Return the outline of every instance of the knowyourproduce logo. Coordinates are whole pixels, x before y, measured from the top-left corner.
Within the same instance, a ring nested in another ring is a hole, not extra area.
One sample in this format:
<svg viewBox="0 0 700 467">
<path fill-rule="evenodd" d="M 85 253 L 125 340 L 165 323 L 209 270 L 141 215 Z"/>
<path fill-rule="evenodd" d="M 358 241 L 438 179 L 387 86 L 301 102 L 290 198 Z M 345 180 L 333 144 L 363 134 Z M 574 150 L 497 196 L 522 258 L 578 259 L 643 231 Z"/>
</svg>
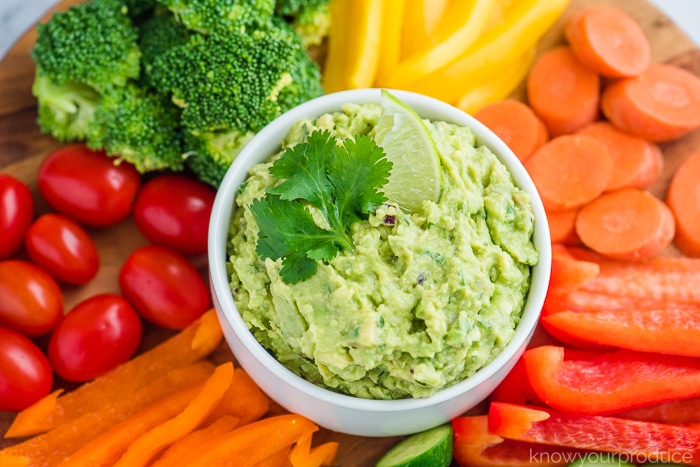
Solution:
<svg viewBox="0 0 700 467">
<path fill-rule="evenodd" d="M 691 464 L 694 459 L 693 453 L 689 451 L 676 452 L 644 453 L 635 455 L 600 452 L 583 453 L 554 451 L 548 452 L 537 452 L 530 449 L 530 462 L 540 464 L 569 464 L 581 458 L 585 460 L 584 465 L 600 465 L 624 467 L 630 465 L 641 465 L 646 463 L 675 464 Z"/>
</svg>

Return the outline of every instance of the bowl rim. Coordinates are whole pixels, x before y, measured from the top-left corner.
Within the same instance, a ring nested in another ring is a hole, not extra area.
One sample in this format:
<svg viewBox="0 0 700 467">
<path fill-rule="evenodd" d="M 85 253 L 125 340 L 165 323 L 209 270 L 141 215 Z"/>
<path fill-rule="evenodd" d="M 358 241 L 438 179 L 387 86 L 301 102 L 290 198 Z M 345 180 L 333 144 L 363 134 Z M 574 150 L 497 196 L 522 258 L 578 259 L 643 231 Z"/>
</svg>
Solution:
<svg viewBox="0 0 700 467">
<path fill-rule="evenodd" d="M 316 117 L 324 113 L 340 110 L 342 105 L 349 103 L 379 103 L 382 88 L 366 88 L 334 92 L 312 99 L 282 114 L 257 133 L 240 152 L 229 168 L 218 190 L 211 213 L 208 236 L 208 254 L 210 283 L 218 311 L 225 316 L 238 340 L 269 371 L 297 390 L 320 401 L 342 407 L 367 411 L 394 412 L 428 407 L 449 401 L 472 389 L 479 387 L 523 352 L 528 343 L 537 324 L 549 281 L 551 258 L 551 241 L 544 208 L 535 186 L 521 162 L 504 142 L 489 129 L 473 117 L 460 109 L 434 98 L 409 91 L 386 89 L 414 109 L 421 117 L 467 125 L 474 131 L 478 145 L 486 145 L 506 166 L 519 187 L 530 194 L 535 220 L 533 239 L 539 252 L 539 263 L 532 267 L 531 284 L 521 318 L 511 340 L 495 358 L 466 379 L 438 391 L 430 397 L 389 400 L 367 399 L 337 392 L 314 384 L 297 375 L 283 365 L 261 345 L 249 330 L 239 313 L 229 285 L 229 278 L 226 271 L 228 234 L 232 211 L 235 207 L 235 195 L 240 185 L 248 176 L 249 169 L 258 162 L 263 161 L 273 155 L 291 126 L 300 119 Z"/>
</svg>

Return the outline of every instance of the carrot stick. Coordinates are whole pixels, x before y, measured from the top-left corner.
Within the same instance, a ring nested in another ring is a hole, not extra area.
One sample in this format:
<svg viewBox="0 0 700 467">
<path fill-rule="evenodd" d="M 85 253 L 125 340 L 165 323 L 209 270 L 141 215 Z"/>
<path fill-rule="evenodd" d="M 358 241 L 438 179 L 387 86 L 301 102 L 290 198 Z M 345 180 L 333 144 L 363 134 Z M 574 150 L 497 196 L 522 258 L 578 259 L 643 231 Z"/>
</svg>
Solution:
<svg viewBox="0 0 700 467">
<path fill-rule="evenodd" d="M 26 436 L 41 433 L 76 419 L 82 415 L 99 409 L 108 401 L 118 400 L 175 368 L 197 361 L 212 352 L 219 344 L 222 338 L 222 332 L 214 310 L 204 313 L 199 319 L 164 342 L 68 393 L 61 397 L 54 393 L 17 414 L 5 437 L 13 437 Z"/>
<path fill-rule="evenodd" d="M 650 259 L 633 262 L 611 259 L 586 249 L 569 247 L 569 251 L 577 258 L 598 263 L 601 272 L 596 277 L 584 283 L 576 293 L 584 291 L 601 296 L 616 297 L 617 301 L 623 298 L 632 299 L 638 302 L 686 304 L 690 306 L 700 306 L 700 259 L 687 257 L 674 257 L 658 256 Z"/>
<path fill-rule="evenodd" d="M 294 414 L 285 414 L 265 418 L 236 429 L 201 446 L 199 450 L 180 460 L 174 467 L 179 467 L 219 465 L 253 465 L 266 459 L 272 455 L 300 440 L 304 436 L 308 436 L 319 429 L 315 424 L 303 416 Z"/>
<path fill-rule="evenodd" d="M 530 105 L 543 121 L 552 137 L 572 133 L 589 123 L 595 121 L 599 115 L 599 103 L 600 81 L 599 75 L 589 69 L 579 62 L 569 47 L 565 46 L 559 46 L 542 53 L 535 61 L 526 82 L 527 97 Z"/>
<path fill-rule="evenodd" d="M 676 245 L 685 255 L 693 257 L 700 257 L 700 150 L 686 157 L 674 174 L 670 182 L 666 197 L 666 202 L 674 215 L 676 223 L 676 231 L 674 241 Z"/>
<path fill-rule="evenodd" d="M 611 78 L 629 77 L 638 75 L 648 67 L 651 61 L 651 50 L 649 42 L 641 27 L 627 12 L 615 7 L 604 5 L 597 5 L 579 11 L 570 17 L 565 26 L 565 36 L 572 50 L 578 59 L 586 66 L 600 75 Z"/>
<path fill-rule="evenodd" d="M 550 231 L 551 242 L 567 245 L 577 245 L 581 243 L 575 230 L 575 223 L 580 207 L 576 207 L 571 209 L 559 210 L 546 210 L 548 226 Z"/>
<path fill-rule="evenodd" d="M 220 403 L 210 416 L 213 419 L 225 416 L 233 416 L 239 419 L 239 426 L 243 426 L 259 419 L 268 411 L 270 405 L 268 396 L 258 387 L 245 370 L 238 368 L 234 373 L 232 382 L 223 397 Z"/>
<path fill-rule="evenodd" d="M 166 449 L 162 453 L 159 457 L 150 464 L 150 467 L 168 467 L 174 464 L 181 458 L 187 455 L 193 450 L 199 449 L 202 444 L 218 437 L 232 430 L 238 425 L 240 421 L 237 417 L 231 416 L 223 416 L 216 419 L 211 423 L 205 427 L 191 432 L 172 444 Z M 239 371 L 237 368 L 234 374 Z"/>
<path fill-rule="evenodd" d="M 609 183 L 613 168 L 613 161 L 607 148 L 593 138 L 580 135 L 563 135 L 554 138 L 541 147 L 525 162 L 525 166 L 540 194 L 545 208 L 550 211 L 571 209 L 584 205 L 600 195 Z"/>
<path fill-rule="evenodd" d="M 218 366 L 212 376 L 207 380 L 199 393 L 191 400 L 183 411 L 173 418 L 143 434 L 130 445 L 124 454 L 115 465 L 115 467 L 138 467 L 147 465 L 160 451 L 192 431 L 211 413 L 219 402 L 230 385 L 233 378 L 234 369 L 231 361 Z"/>
<path fill-rule="evenodd" d="M 666 142 L 680 137 L 695 129 L 700 127 L 700 78 L 689 71 L 671 64 L 652 63 L 646 70 L 636 77 L 619 79 L 605 88 L 601 98 L 601 107 L 604 115 L 616 126 L 629 133 L 653 142 Z"/>
<path fill-rule="evenodd" d="M 163 377 L 129 394 L 124 394 L 112 400 L 103 400 L 101 408 L 64 423 L 49 431 L 27 439 L 18 444 L 5 448 L 0 454 L 22 455 L 31 458 L 31 466 L 55 466 L 91 442 L 151 404 L 165 397 L 169 397 L 200 381 L 204 381 L 213 372 L 213 366 L 208 362 L 200 362 L 173 370 Z"/>
<path fill-rule="evenodd" d="M 512 99 L 505 99 L 487 105 L 474 113 L 474 117 L 490 129 L 505 142 L 521 161 L 526 161 L 534 151 L 546 143 L 548 139 L 548 132 L 542 120 L 536 115 L 532 109 L 522 102 Z"/>
<path fill-rule="evenodd" d="M 593 137 L 607 147 L 613 159 L 613 170 L 611 180 L 606 190 L 610 191 L 616 189 L 630 187 L 644 189 L 653 183 L 661 174 L 663 167 L 663 156 L 660 148 L 655 144 L 641 138 L 625 133 L 607 121 L 596 121 L 580 129 L 577 134 Z"/>
<path fill-rule="evenodd" d="M 337 442 L 328 442 L 311 448 L 312 434 L 301 438 L 293 447 L 289 456 L 289 459 L 293 467 L 310 467 L 333 466 L 339 446 Z"/>
<path fill-rule="evenodd" d="M 604 194 L 582 208 L 576 220 L 576 230 L 583 244 L 595 251 L 609 257 L 624 260 L 636 260 L 649 258 L 657 254 L 671 243 L 675 232 L 675 222 L 671 211 L 665 203 L 647 192 L 632 188 L 626 188 Z"/>
</svg>

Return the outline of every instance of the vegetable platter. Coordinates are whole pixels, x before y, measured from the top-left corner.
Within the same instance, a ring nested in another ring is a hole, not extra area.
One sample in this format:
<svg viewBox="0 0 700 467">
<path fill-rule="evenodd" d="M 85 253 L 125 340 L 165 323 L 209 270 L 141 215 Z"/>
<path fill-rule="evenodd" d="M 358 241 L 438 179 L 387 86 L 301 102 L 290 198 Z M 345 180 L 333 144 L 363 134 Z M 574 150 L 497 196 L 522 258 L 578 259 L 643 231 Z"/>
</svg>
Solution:
<svg viewBox="0 0 700 467">
<path fill-rule="evenodd" d="M 39 195 L 36 181 L 38 168 L 47 154 L 61 146 L 59 142 L 50 136 L 41 134 L 36 123 L 36 102 L 31 92 L 34 75 L 34 64 L 29 54 L 36 38 L 36 31 L 32 28 L 17 42 L 0 63 L 0 173 L 10 174 L 24 182 L 31 188 L 35 204 L 35 215 L 50 211 L 49 206 Z M 651 45 L 652 62 L 675 64 L 700 76 L 700 49 L 664 15 L 647 2 L 638 0 L 572 0 L 564 14 L 538 44 L 538 53 L 564 43 L 564 25 L 574 12 L 599 3 L 614 6 L 629 13 L 642 27 Z M 92 228 L 88 229 L 98 248 L 100 256 L 100 268 L 93 280 L 82 286 L 63 286 L 66 309 L 98 293 L 119 293 L 118 274 L 121 266 L 131 251 L 149 243 L 136 227 L 131 217 L 108 228 Z M 363 438 L 322 430 L 314 438 L 314 442 L 336 441 L 340 444 L 335 465 L 346 467 L 373 465 L 399 438 Z M 660 146 L 664 155 L 664 171 L 649 188 L 650 192 L 660 198 L 664 198 L 672 176 L 688 154 L 700 148 L 700 129 Z M 164 340 L 175 332 L 146 325 L 140 350 L 145 350 Z M 209 358 L 215 363 L 222 363 L 234 358 L 223 342 Z M 204 279 L 207 274 L 206 255 L 195 255 L 188 257 Z M 14 418 L 13 412 L 0 412 L 0 432 L 5 433 Z M 42 20 L 46 20 L 53 12 L 67 9 L 81 0 L 61 0 Z M 515 99 L 524 100 L 525 90 L 523 84 L 512 94 Z M 676 257 L 678 252 L 672 244 L 661 254 Z M 0 448 L 15 444 L 17 440 L 1 438 Z M 59 380 L 55 383 L 69 390 L 76 385 Z M 281 408 L 272 406 L 272 411 L 283 412 Z M 483 406 L 474 411 L 484 411 Z"/>
</svg>

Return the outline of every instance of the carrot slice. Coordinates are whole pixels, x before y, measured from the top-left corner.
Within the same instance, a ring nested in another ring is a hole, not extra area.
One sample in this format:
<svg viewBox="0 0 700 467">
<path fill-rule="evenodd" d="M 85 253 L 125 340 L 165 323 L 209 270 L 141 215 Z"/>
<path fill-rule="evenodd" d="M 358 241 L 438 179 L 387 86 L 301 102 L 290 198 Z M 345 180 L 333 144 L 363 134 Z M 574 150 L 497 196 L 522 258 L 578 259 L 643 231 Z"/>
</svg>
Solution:
<svg viewBox="0 0 700 467">
<path fill-rule="evenodd" d="M 554 138 L 541 147 L 525 162 L 525 166 L 540 194 L 545 208 L 551 211 L 571 209 L 584 205 L 599 196 L 609 184 L 613 168 L 613 161 L 607 148 L 593 138 L 580 135 L 563 135 Z"/>
<path fill-rule="evenodd" d="M 150 464 L 150 467 L 168 467 L 176 463 L 179 459 L 188 454 L 193 450 L 198 449 L 202 444 L 218 437 L 232 430 L 238 425 L 240 421 L 237 417 L 229 416 L 223 416 L 218 418 L 203 428 L 193 431 L 172 444 L 166 449 Z M 234 375 L 238 370 L 237 368 Z"/>
<path fill-rule="evenodd" d="M 175 417 L 150 430 L 142 435 L 132 443 L 115 465 L 115 467 L 138 467 L 147 465 L 158 453 L 174 442 L 196 429 L 207 417 L 221 400 L 224 394 L 230 385 L 233 378 L 234 369 L 231 361 L 218 366 L 213 374 L 204 384 L 200 392 L 190 401 L 185 409 Z"/>
<path fill-rule="evenodd" d="M 689 71 L 671 64 L 652 63 L 644 72 L 635 77 L 617 80 L 604 89 L 601 99 L 601 107 L 604 114 L 614 125 L 629 133 L 654 142 L 666 142 L 680 137 L 695 129 L 700 128 L 700 78 Z"/>
<path fill-rule="evenodd" d="M 687 256 L 700 257 L 700 151 L 688 156 L 681 164 L 672 177 L 666 196 L 666 201 L 676 220 L 676 232 L 674 240 L 677 247 Z"/>
<path fill-rule="evenodd" d="M 5 436 L 12 437 L 32 435 L 46 431 L 76 419 L 82 415 L 98 410 L 108 401 L 115 401 L 145 385 L 175 368 L 197 361 L 211 353 L 221 343 L 222 333 L 215 311 L 211 309 L 203 314 L 200 318 L 164 342 L 68 393 L 60 398 L 53 394 L 18 413 Z"/>
<path fill-rule="evenodd" d="M 622 131 L 607 121 L 596 121 L 580 129 L 577 134 L 593 137 L 607 147 L 613 159 L 613 170 L 611 180 L 606 189 L 608 191 L 629 187 L 644 189 L 653 183 L 661 174 L 663 167 L 663 155 L 658 145 Z"/>
<path fill-rule="evenodd" d="M 265 418 L 236 429 L 201 446 L 199 450 L 180 460 L 174 467 L 183 467 L 209 465 L 253 465 L 264 460 L 319 429 L 315 424 L 303 416 L 294 414 L 284 414 Z"/>
<path fill-rule="evenodd" d="M 572 133 L 589 123 L 597 120 L 599 113 L 600 78 L 598 74 L 592 71 L 579 62 L 569 47 L 565 46 L 558 46 L 542 53 L 535 61 L 526 82 L 526 91 L 529 104 L 543 121 L 552 137 Z"/>
<path fill-rule="evenodd" d="M 645 191 L 632 188 L 626 188 L 602 195 L 582 208 L 576 220 L 576 230 L 583 244 L 595 251 L 609 257 L 624 260 L 633 260 L 646 259 L 659 253 L 671 243 L 675 233 L 675 221 L 671 211 L 664 202 Z"/>
<path fill-rule="evenodd" d="M 526 161 L 534 151 L 546 143 L 548 139 L 548 132 L 543 122 L 530 107 L 519 101 L 512 99 L 505 99 L 487 105 L 474 113 L 474 117 L 490 129 L 505 142 L 521 161 Z"/>
<path fill-rule="evenodd" d="M 201 362 L 173 370 L 163 377 L 133 392 L 127 396 L 123 395 L 112 400 L 103 400 L 101 408 L 64 423 L 49 431 L 30 438 L 15 445 L 5 448 L 0 454 L 9 454 L 25 456 L 31 459 L 31 465 L 56 465 L 92 441 L 110 430 L 115 426 L 137 413 L 150 404 L 183 390 L 199 381 L 203 381 L 213 372 L 213 365 L 208 362 Z"/>
<path fill-rule="evenodd" d="M 636 76 L 645 70 L 651 62 L 651 50 L 649 42 L 640 25 L 626 12 L 616 7 L 604 5 L 597 5 L 579 11 L 568 20 L 565 26 L 565 36 L 572 50 L 576 56 L 583 64 L 602 76 L 613 78 Z"/>
<path fill-rule="evenodd" d="M 567 245 L 577 245 L 581 243 L 575 230 L 575 223 L 580 207 L 575 208 L 560 210 L 546 210 L 548 227 L 550 231 L 551 242 Z"/>
</svg>

